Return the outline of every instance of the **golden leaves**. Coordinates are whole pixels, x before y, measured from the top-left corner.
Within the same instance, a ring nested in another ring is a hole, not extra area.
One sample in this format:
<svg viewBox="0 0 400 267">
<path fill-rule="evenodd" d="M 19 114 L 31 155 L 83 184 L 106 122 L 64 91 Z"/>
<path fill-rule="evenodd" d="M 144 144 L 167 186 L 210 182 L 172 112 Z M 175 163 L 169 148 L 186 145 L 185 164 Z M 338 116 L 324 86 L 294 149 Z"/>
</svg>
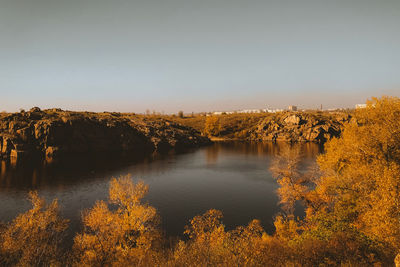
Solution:
<svg viewBox="0 0 400 267">
<path fill-rule="evenodd" d="M 122 177 L 118 179 L 112 179 L 110 183 L 109 196 L 109 203 L 118 205 L 116 210 L 111 210 L 105 201 L 101 201 L 97 202 L 94 207 L 83 214 L 83 222 L 86 229 L 75 237 L 74 246 L 74 250 L 78 258 L 78 263 L 91 266 L 114 265 L 118 265 L 124 262 L 139 263 L 154 256 L 156 246 L 155 243 L 160 240 L 159 219 L 156 209 L 140 202 L 148 191 L 148 187 L 141 182 L 134 184 L 130 177 Z"/>
<path fill-rule="evenodd" d="M 371 237 L 388 243 L 396 249 L 400 249 L 400 229 L 398 225 L 400 218 L 400 178 L 400 136 L 399 132 L 400 126 L 400 99 L 391 97 L 384 97 L 380 99 L 374 98 L 369 102 L 366 109 L 357 110 L 354 119 L 357 123 L 346 125 L 341 138 L 328 142 L 326 146 L 326 153 L 319 157 L 318 162 L 325 172 L 324 176 L 320 180 L 316 189 L 323 198 L 330 201 L 335 208 L 337 216 L 346 214 L 348 220 L 361 231 Z"/>
<path fill-rule="evenodd" d="M 191 239 L 186 242 L 180 241 L 175 248 L 173 260 L 169 263 L 174 266 L 263 266 L 267 265 L 269 255 L 265 254 L 267 245 L 265 241 L 267 234 L 265 233 L 258 220 L 251 221 L 248 226 L 240 226 L 231 231 L 225 231 L 225 226 L 221 223 L 222 215 L 221 211 L 212 209 L 199 216 L 194 217 L 186 228 L 185 232 Z"/>
<path fill-rule="evenodd" d="M 21 214 L 10 223 L 5 229 L 1 236 L 2 241 L 1 250 L 4 259 L 7 265 L 33 266 L 40 265 L 47 265 L 60 263 L 59 261 L 62 252 L 60 246 L 63 239 L 64 233 L 68 226 L 68 220 L 62 219 L 59 215 L 59 209 L 57 199 L 47 206 L 44 200 L 38 196 L 37 192 L 29 192 L 29 198 L 33 207 L 25 213 Z"/>
<path fill-rule="evenodd" d="M 216 116 L 208 116 L 205 121 L 204 132 L 206 135 L 211 136 L 215 136 L 219 135 L 221 128 L 220 121 L 218 117 Z"/>
</svg>

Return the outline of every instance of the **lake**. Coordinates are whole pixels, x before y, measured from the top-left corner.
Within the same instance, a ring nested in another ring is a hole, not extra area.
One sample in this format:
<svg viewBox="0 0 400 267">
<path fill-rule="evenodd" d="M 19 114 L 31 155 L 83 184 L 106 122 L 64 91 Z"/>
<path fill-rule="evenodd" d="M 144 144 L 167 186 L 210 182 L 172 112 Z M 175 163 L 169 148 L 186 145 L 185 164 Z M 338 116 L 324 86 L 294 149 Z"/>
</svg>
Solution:
<svg viewBox="0 0 400 267">
<path fill-rule="evenodd" d="M 131 175 L 134 180 L 142 180 L 149 185 L 149 192 L 145 200 L 159 211 L 162 219 L 162 227 L 168 236 L 182 236 L 184 228 L 195 215 L 199 215 L 212 208 L 221 210 L 224 215 L 223 223 L 230 229 L 246 224 L 253 219 L 259 219 L 267 232 L 273 233 L 273 218 L 280 210 L 276 193 L 277 185 L 269 170 L 270 164 L 285 144 L 234 142 L 217 142 L 212 145 L 183 153 L 171 152 L 167 154 L 135 155 L 85 155 L 69 157 L 50 162 L 45 161 L 16 163 L 0 161 L 0 221 L 7 222 L 31 207 L 26 194 L 31 190 L 36 190 L 48 201 L 57 198 L 61 207 L 62 215 L 70 220 L 69 236 L 81 228 L 80 219 L 82 210 L 92 207 L 96 200 L 106 200 L 110 178 L 122 175 Z M 322 151 L 319 145 L 307 143 L 302 145 L 303 154 L 301 168 L 305 169 L 314 163 L 316 156 Z"/>
</svg>

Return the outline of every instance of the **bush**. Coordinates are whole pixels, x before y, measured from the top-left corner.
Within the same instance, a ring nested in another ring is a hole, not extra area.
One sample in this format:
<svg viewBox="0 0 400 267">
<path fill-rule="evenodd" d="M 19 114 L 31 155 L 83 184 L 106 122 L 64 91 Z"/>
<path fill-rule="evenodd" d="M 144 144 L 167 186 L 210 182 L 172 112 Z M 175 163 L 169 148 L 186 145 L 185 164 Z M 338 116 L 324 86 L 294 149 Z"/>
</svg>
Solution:
<svg viewBox="0 0 400 267">
<path fill-rule="evenodd" d="M 32 209 L 14 219 L 9 225 L 6 225 L 4 230 L 1 235 L 1 250 L 3 257 L 3 264 L 9 266 L 13 265 L 22 266 L 51 266 L 61 265 L 63 257 L 61 246 L 65 232 L 68 226 L 68 221 L 59 217 L 59 209 L 57 200 L 54 200 L 50 205 L 46 205 L 45 201 L 35 192 L 30 192 L 29 194 L 32 205 Z"/>
<path fill-rule="evenodd" d="M 84 213 L 83 217 L 84 231 L 76 236 L 74 242 L 74 251 L 79 265 L 92 266 L 117 265 L 118 266 L 129 265 L 156 264 L 158 255 L 157 247 L 159 246 L 161 235 L 159 227 L 160 219 L 155 208 L 141 202 L 148 190 L 148 186 L 141 183 L 134 184 L 129 176 L 111 180 L 110 184 L 108 204 L 113 204 L 117 206 L 117 210 L 110 210 L 106 202 L 102 201 L 97 202 L 93 208 Z"/>
</svg>

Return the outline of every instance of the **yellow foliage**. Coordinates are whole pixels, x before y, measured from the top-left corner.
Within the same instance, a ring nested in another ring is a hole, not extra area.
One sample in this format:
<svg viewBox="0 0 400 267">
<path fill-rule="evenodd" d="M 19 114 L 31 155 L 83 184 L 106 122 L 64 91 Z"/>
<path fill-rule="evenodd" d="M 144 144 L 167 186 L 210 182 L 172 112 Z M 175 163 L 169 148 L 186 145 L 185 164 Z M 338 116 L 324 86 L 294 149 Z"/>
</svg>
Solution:
<svg viewBox="0 0 400 267">
<path fill-rule="evenodd" d="M 68 226 L 68 221 L 59 217 L 59 209 L 57 200 L 54 200 L 50 205 L 46 205 L 45 201 L 38 196 L 37 192 L 30 192 L 29 195 L 33 208 L 25 213 L 21 214 L 17 217 L 9 224 L 5 228 L 1 236 L 2 243 L 1 246 L 1 251 L 3 255 L 3 264 L 9 266 L 13 265 L 22 266 L 56 266 L 61 265 L 62 253 L 60 246 L 64 236 L 64 233 Z"/>
<path fill-rule="evenodd" d="M 319 164 L 325 172 L 318 184 L 316 191 L 329 205 L 331 211 L 335 213 L 336 217 L 347 220 L 355 227 L 368 236 L 386 243 L 391 247 L 392 251 L 400 250 L 400 229 L 399 225 L 400 215 L 400 102 L 398 98 L 384 97 L 380 99 L 373 98 L 365 109 L 357 110 L 353 123 L 346 125 L 341 138 L 332 140 L 326 145 L 326 153 L 319 157 Z"/>
<path fill-rule="evenodd" d="M 207 135 L 211 136 L 215 136 L 219 135 L 221 128 L 219 118 L 216 116 L 208 116 L 206 119 L 204 129 L 204 133 Z"/>
<path fill-rule="evenodd" d="M 191 225 L 186 227 L 185 233 L 191 238 L 186 242 L 180 241 L 174 251 L 174 255 L 173 260 L 170 264 L 174 266 L 263 266 L 268 265 L 268 259 L 266 252 L 268 245 L 266 239 L 268 239 L 267 235 L 262 228 L 259 221 L 254 220 L 246 227 L 241 226 L 231 231 L 225 231 L 225 226 L 221 223 L 222 213 L 217 210 L 209 210 L 203 215 L 194 217 L 191 221 Z"/>
<path fill-rule="evenodd" d="M 281 151 L 271 168 L 277 178 L 279 186 L 278 194 L 286 212 L 286 216 L 278 216 L 275 221 L 276 232 L 275 237 L 292 256 L 286 258 L 286 263 L 309 266 L 322 263 L 328 265 L 393 263 L 394 257 L 400 249 L 400 130 L 400 99 L 384 97 L 369 102 L 366 109 L 357 110 L 351 122 L 345 125 L 341 137 L 330 140 L 325 147 L 325 153 L 318 158 L 318 163 L 323 175 L 314 179 L 298 171 L 298 158 L 299 152 L 295 149 Z M 304 219 L 294 219 L 293 206 L 296 201 L 301 201 L 305 207 L 306 215 Z"/>
<path fill-rule="evenodd" d="M 276 178 L 279 185 L 278 194 L 279 198 L 284 210 L 288 216 L 293 215 L 295 202 L 297 201 L 306 202 L 309 190 L 310 180 L 312 176 L 305 175 L 299 171 L 299 166 L 302 153 L 301 148 L 298 144 L 290 145 L 282 146 L 281 150 L 271 165 L 270 169 Z"/>
<path fill-rule="evenodd" d="M 278 191 L 282 203 L 291 207 L 298 199 L 305 205 L 306 217 L 301 220 L 297 219 L 289 212 L 287 217 L 278 216 L 275 221 L 276 232 L 275 236 L 292 256 L 285 259 L 292 264 L 306 266 L 319 264 L 330 265 L 369 265 L 381 263 L 385 265 L 393 263 L 394 257 L 400 249 L 400 139 L 400 99 L 384 97 L 369 102 L 366 109 L 357 110 L 352 121 L 345 126 L 341 137 L 330 140 L 325 146 L 325 152 L 317 160 L 323 176 L 312 179 L 300 177 L 305 176 L 297 171 L 296 151 L 285 152 L 272 169 L 275 173 L 280 187 Z"/>
<path fill-rule="evenodd" d="M 277 216 L 274 222 L 275 230 L 275 235 L 278 239 L 283 241 L 288 242 L 298 237 L 300 232 L 301 228 L 298 222 L 291 218 L 285 218 L 282 216 Z"/>
<path fill-rule="evenodd" d="M 161 234 L 159 228 L 160 219 L 155 208 L 140 202 L 147 192 L 148 187 L 141 182 L 136 184 L 133 183 L 130 177 L 124 177 L 117 179 L 112 179 L 109 191 L 109 203 L 117 205 L 116 210 L 110 209 L 106 202 L 101 201 L 97 202 L 94 207 L 83 215 L 84 232 L 76 236 L 74 242 L 74 250 L 77 257 L 77 265 L 98 266 L 110 265 L 114 266 L 135 265 L 149 265 L 150 263 L 156 263 L 158 255 L 157 246 L 160 240 Z"/>
</svg>

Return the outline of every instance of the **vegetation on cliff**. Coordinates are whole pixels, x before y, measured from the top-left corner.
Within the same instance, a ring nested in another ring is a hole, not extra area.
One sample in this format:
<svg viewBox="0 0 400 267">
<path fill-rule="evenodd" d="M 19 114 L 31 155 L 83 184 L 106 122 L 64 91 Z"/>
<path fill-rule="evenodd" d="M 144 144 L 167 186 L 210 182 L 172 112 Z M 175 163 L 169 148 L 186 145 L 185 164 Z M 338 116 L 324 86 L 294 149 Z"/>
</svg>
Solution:
<svg viewBox="0 0 400 267">
<path fill-rule="evenodd" d="M 225 229 L 220 211 L 212 209 L 192 219 L 185 230 L 187 238 L 169 246 L 163 241 L 157 211 L 142 201 L 148 187 L 141 183 L 135 184 L 128 178 L 112 179 L 110 186 L 108 202 L 99 202 L 91 209 L 82 214 L 84 229 L 76 235 L 72 249 L 61 252 L 60 241 L 67 222 L 61 218 L 58 212 L 57 201 L 47 206 L 35 193 L 31 194 L 33 208 L 2 227 L 0 238 L 0 251 L 1 263 L 20 266 L 55 266 L 60 265 L 83 266 L 124 266 L 128 265 L 147 266 L 393 266 L 400 249 L 400 131 L 400 99 L 384 97 L 370 101 L 366 109 L 356 110 L 353 121 L 345 123 L 341 138 L 334 138 L 327 142 L 325 153 L 318 157 L 319 172 L 302 173 L 298 170 L 300 148 L 294 144 L 290 150 L 283 151 L 270 166 L 280 186 L 278 192 L 283 210 L 275 219 L 275 233 L 268 235 L 256 219 L 231 231 Z M 304 218 L 294 217 L 294 205 L 300 202 L 305 212 Z"/>
</svg>

